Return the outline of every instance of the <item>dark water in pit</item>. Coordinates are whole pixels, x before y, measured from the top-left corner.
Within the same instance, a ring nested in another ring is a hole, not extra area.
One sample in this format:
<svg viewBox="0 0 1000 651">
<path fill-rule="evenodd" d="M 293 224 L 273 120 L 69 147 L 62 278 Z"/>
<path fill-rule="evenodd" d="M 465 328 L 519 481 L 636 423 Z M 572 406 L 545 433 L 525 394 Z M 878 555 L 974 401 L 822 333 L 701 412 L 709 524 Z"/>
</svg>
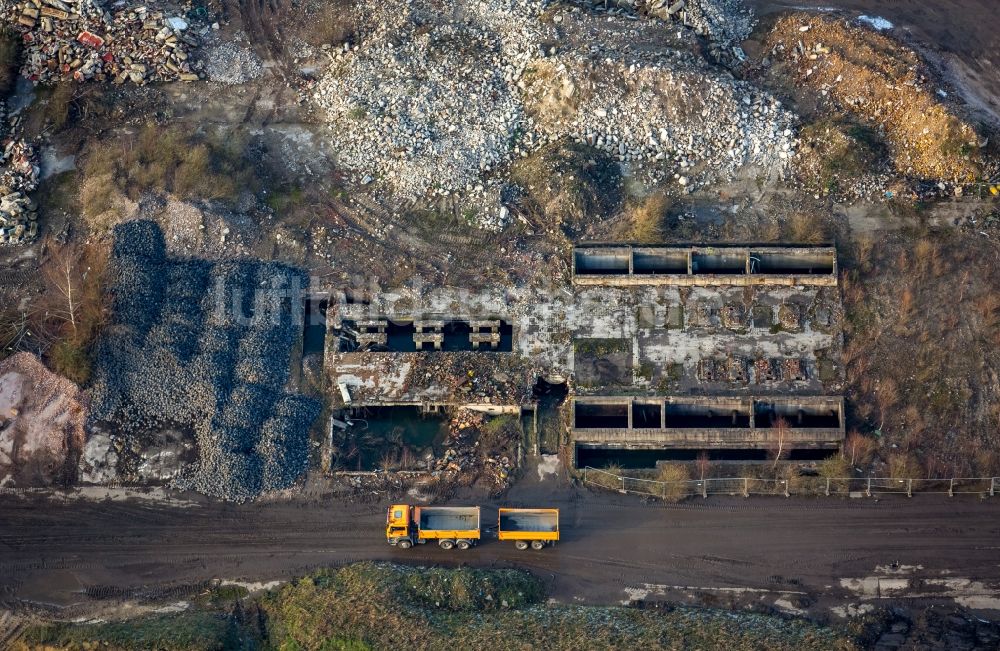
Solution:
<svg viewBox="0 0 1000 651">
<path fill-rule="evenodd" d="M 327 300 L 316 301 L 312 300 L 306 300 L 304 313 L 303 356 L 316 353 L 322 354 L 325 347 Z"/>
<path fill-rule="evenodd" d="M 696 460 L 701 450 L 662 449 L 656 450 L 628 450 L 577 448 L 577 468 L 589 467 L 600 468 L 617 465 L 625 469 L 655 469 L 657 461 L 675 461 L 690 462 Z M 765 462 L 770 458 L 767 450 L 741 449 L 716 449 L 706 451 L 710 461 L 721 462 Z M 831 456 L 836 451 L 826 450 L 802 450 L 791 451 L 782 457 L 790 461 L 819 461 Z"/>
<path fill-rule="evenodd" d="M 352 410 L 350 418 L 354 424 L 347 430 L 351 440 L 357 448 L 357 456 L 350 464 L 354 470 L 374 470 L 382 467 L 383 457 L 392 455 L 398 464 L 406 454 L 414 461 L 420 460 L 429 449 L 437 456 L 443 453 L 443 444 L 448 432 L 448 422 L 445 414 L 421 414 L 417 407 L 404 406 Z"/>
</svg>

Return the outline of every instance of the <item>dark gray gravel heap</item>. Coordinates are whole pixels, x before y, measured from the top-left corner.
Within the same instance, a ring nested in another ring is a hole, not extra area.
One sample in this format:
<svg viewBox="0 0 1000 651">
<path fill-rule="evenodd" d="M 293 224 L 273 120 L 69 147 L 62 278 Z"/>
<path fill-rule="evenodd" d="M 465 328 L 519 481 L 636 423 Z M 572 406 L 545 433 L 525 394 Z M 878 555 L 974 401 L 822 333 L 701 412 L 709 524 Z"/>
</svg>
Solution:
<svg viewBox="0 0 1000 651">
<path fill-rule="evenodd" d="M 111 266 L 112 318 L 99 343 L 96 356 L 91 415 L 92 421 L 110 424 L 126 438 L 165 426 L 190 428 L 196 434 L 200 461 L 184 471 L 174 484 L 225 499 L 240 501 L 254 498 L 263 491 L 287 487 L 306 470 L 308 455 L 308 430 L 321 408 L 315 400 L 284 392 L 289 373 L 290 352 L 301 327 L 299 288 L 308 284 L 304 272 L 282 264 L 256 261 L 211 262 L 167 258 L 162 232 L 154 222 L 138 221 L 116 226 Z"/>
</svg>

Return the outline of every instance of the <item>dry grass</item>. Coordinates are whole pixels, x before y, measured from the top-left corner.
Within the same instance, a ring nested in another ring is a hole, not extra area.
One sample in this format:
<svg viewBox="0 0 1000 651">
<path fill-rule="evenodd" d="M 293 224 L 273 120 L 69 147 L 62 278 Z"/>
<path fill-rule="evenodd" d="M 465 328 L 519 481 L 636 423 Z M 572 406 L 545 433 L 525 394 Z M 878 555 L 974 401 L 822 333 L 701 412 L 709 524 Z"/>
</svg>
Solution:
<svg viewBox="0 0 1000 651">
<path fill-rule="evenodd" d="M 663 193 L 659 192 L 648 196 L 638 202 L 628 210 L 628 219 L 621 235 L 621 239 L 646 244 L 660 243 L 664 241 L 666 226 L 666 220 L 672 205 L 671 200 Z"/>
<path fill-rule="evenodd" d="M 623 196 L 620 167 L 603 152 L 589 146 L 563 141 L 547 146 L 512 165 L 510 178 L 526 191 L 521 204 L 536 226 L 545 229 L 556 227 L 571 237 L 582 234 L 594 223 L 610 216 L 620 208 Z"/>
<path fill-rule="evenodd" d="M 620 477 L 623 473 L 623 469 L 620 466 L 612 464 L 604 468 L 603 471 L 587 471 L 587 482 L 600 487 L 615 490 L 621 490 L 622 484 Z"/>
<path fill-rule="evenodd" d="M 690 486 L 687 482 L 691 479 L 689 471 L 684 465 L 664 463 L 660 465 L 656 476 L 657 481 L 664 482 L 662 489 L 662 496 L 665 501 L 672 502 L 677 502 L 682 500 L 690 495 Z"/>
<path fill-rule="evenodd" d="M 114 222 L 106 216 L 123 199 L 137 201 L 146 192 L 173 194 L 182 199 L 234 200 L 240 188 L 248 184 L 251 178 L 246 162 L 220 140 L 215 142 L 190 136 L 178 128 L 164 128 L 150 123 L 136 134 L 90 144 L 83 156 L 82 171 L 81 207 L 85 218 L 95 227 Z"/>
<path fill-rule="evenodd" d="M 911 234 L 888 234 L 867 245 L 865 254 L 855 256 L 842 285 L 846 316 L 844 360 L 854 425 L 864 431 L 881 430 L 878 454 L 885 460 L 893 450 L 912 454 L 928 474 L 944 476 L 975 476 L 989 472 L 994 454 L 1000 452 L 1000 442 L 996 434 L 1000 421 L 1000 271 L 997 267 L 1000 246 L 980 237 L 962 235 L 952 231 Z M 857 467 L 865 467 L 875 446 L 874 440 L 851 435 L 844 449 Z"/>
<path fill-rule="evenodd" d="M 813 213 L 794 213 L 786 224 L 787 241 L 805 244 L 821 244 L 829 241 L 829 233 L 826 221 L 821 217 Z"/>
<path fill-rule="evenodd" d="M 888 37 L 835 18 L 798 13 L 793 13 L 778 20 L 764 43 L 766 53 L 779 47 L 780 57 L 788 63 L 773 72 L 778 75 L 790 66 L 798 89 L 807 88 L 815 99 L 821 90 L 827 91 L 837 110 L 842 110 L 860 125 L 872 131 L 882 132 L 895 168 L 901 174 L 912 177 L 967 182 L 979 177 L 979 138 L 972 126 L 962 120 L 935 96 L 934 85 L 926 82 L 927 68 L 916 53 Z M 794 55 L 800 41 L 812 57 Z M 845 151 L 835 138 L 830 146 L 832 152 Z M 799 30 L 804 24 L 811 28 L 805 32 Z M 841 160 L 851 161 L 849 154 Z"/>
</svg>

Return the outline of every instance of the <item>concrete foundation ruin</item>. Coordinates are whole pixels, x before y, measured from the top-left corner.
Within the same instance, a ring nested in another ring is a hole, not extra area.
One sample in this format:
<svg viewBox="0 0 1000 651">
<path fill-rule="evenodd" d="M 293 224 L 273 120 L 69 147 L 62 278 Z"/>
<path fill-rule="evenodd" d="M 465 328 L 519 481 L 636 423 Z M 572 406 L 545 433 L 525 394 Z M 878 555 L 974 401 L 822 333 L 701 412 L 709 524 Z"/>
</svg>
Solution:
<svg viewBox="0 0 1000 651">
<path fill-rule="evenodd" d="M 845 435 L 843 398 L 830 396 L 706 397 L 671 396 L 655 397 L 600 396 L 572 399 L 570 433 L 575 464 L 582 466 L 581 459 L 594 459 L 593 451 L 662 451 L 662 459 L 684 459 L 694 455 L 676 455 L 675 451 L 705 452 L 720 451 L 722 458 L 753 460 L 780 453 L 786 458 L 795 458 L 802 451 L 833 451 L 839 449 Z M 657 458 L 648 456 L 654 464 Z"/>
<path fill-rule="evenodd" d="M 813 247 L 743 246 L 718 245 L 710 246 L 649 246 L 610 244 L 594 244 L 575 246 L 573 254 L 573 282 L 578 285 L 630 286 L 651 285 L 707 286 L 720 285 L 748 286 L 753 285 L 785 285 L 835 286 L 837 282 L 837 265 L 835 248 L 828 246 Z"/>
<path fill-rule="evenodd" d="M 778 438 L 792 450 L 830 451 L 837 449 L 844 436 L 840 356 L 843 310 L 837 284 L 837 258 L 833 247 L 596 245 L 576 247 L 573 254 L 573 284 L 467 292 L 456 288 L 418 286 L 373 294 L 366 302 L 330 301 L 325 362 L 335 407 L 410 405 L 425 410 L 462 407 L 497 413 L 528 412 L 537 423 L 538 403 L 532 389 L 542 381 L 566 385 L 570 398 L 564 405 L 570 424 L 558 444 L 586 450 L 767 451 Z"/>
</svg>

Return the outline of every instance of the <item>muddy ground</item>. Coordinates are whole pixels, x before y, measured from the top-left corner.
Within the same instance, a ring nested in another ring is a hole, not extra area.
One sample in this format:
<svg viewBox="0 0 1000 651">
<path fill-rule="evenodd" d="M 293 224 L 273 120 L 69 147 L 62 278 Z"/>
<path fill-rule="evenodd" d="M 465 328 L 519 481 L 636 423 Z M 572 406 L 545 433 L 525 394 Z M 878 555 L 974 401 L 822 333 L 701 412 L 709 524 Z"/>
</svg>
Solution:
<svg viewBox="0 0 1000 651">
<path fill-rule="evenodd" d="M 550 475 L 540 482 L 534 475 L 519 482 L 500 503 L 470 494 L 459 501 L 484 504 L 483 525 L 494 521 L 499 504 L 525 506 L 543 504 L 561 509 L 562 540 L 556 547 L 537 552 L 519 552 L 487 535 L 482 544 L 469 552 L 446 552 L 431 546 L 396 551 L 384 542 L 384 514 L 388 498 L 345 504 L 319 492 L 287 501 L 240 505 L 222 504 L 187 494 L 154 499 L 70 499 L 5 495 L 0 498 L 0 606 L 8 609 L 54 611 L 58 617 L 72 617 L 113 607 L 121 612 L 122 601 L 175 602 L 209 579 L 232 579 L 252 582 L 289 579 L 320 567 L 368 559 L 427 564 L 526 568 L 546 580 L 551 596 L 561 603 L 611 604 L 639 600 L 667 600 L 718 606 L 755 606 L 839 621 L 841 614 L 864 604 L 922 606 L 932 603 L 961 604 L 994 619 L 1000 614 L 1000 566 L 997 562 L 999 525 L 996 502 L 966 495 L 845 499 L 713 498 L 670 505 L 572 487 Z"/>
</svg>

